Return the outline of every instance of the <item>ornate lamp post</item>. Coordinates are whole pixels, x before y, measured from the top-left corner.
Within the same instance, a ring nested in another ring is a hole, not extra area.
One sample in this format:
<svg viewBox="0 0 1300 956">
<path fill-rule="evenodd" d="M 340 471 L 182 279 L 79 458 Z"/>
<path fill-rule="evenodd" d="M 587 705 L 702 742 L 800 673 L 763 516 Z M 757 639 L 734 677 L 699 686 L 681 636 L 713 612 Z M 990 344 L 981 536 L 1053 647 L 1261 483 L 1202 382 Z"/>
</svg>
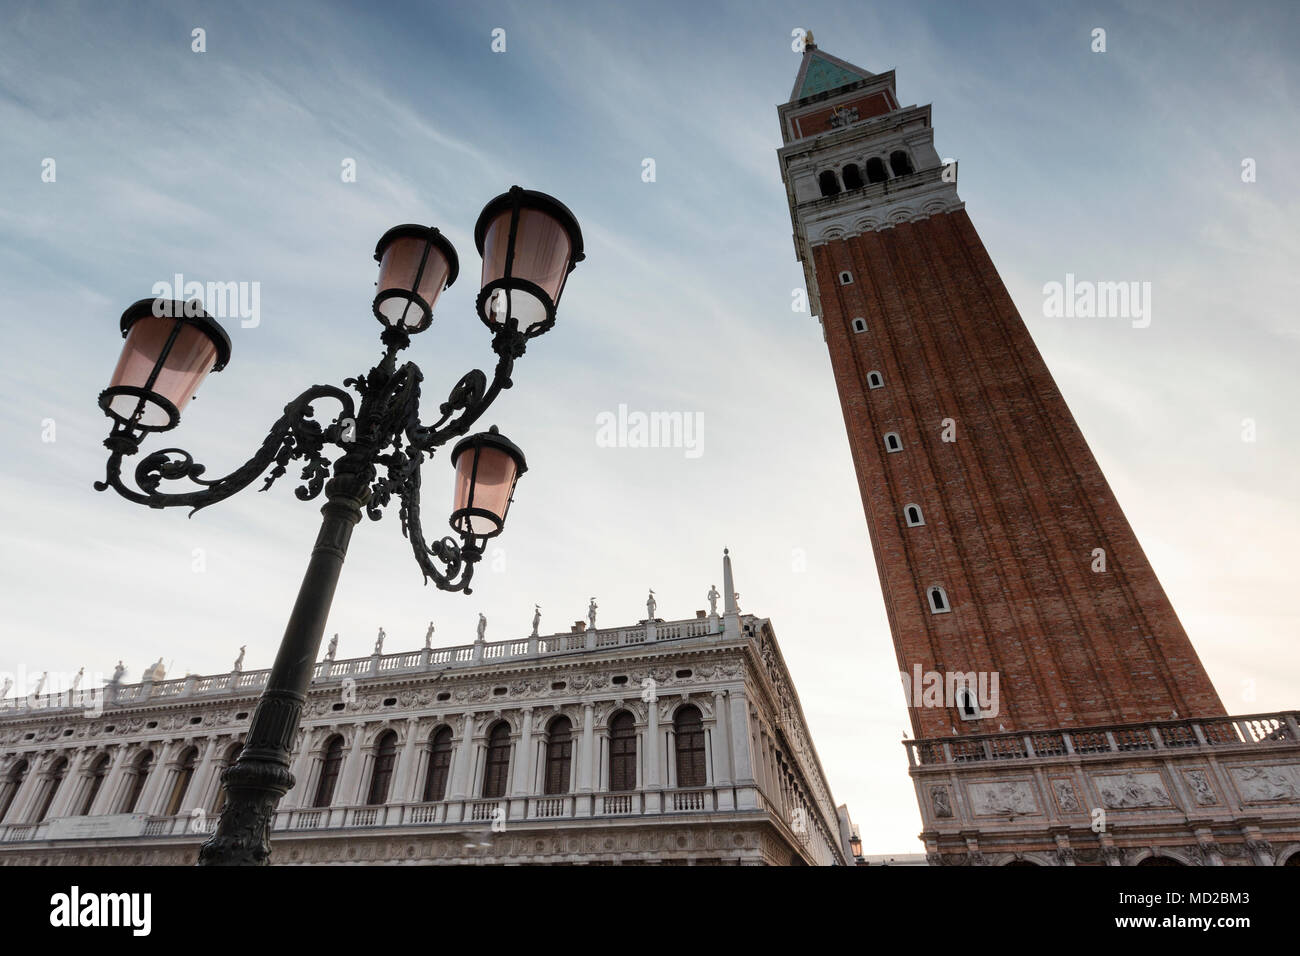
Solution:
<svg viewBox="0 0 1300 956">
<path fill-rule="evenodd" d="M 294 785 L 288 761 L 349 539 L 363 508 L 376 521 L 395 493 L 400 499 L 400 523 L 422 573 L 442 590 L 470 592 L 469 583 L 487 539 L 501 533 L 516 482 L 526 469 L 523 453 L 496 430 L 466 435 L 510 381 L 514 361 L 524 354 L 527 341 L 551 329 L 568 274 L 583 257 L 582 233 L 572 213 L 554 198 L 516 186 L 486 205 L 474 233 L 484 263 L 477 312 L 489 329 L 498 359 L 492 380 L 475 368 L 457 382 L 432 425 L 419 418 L 421 371 L 414 363 L 397 364 L 397 353 L 432 323 L 435 300 L 459 273 L 456 251 L 437 229 L 415 225 L 395 226 L 380 239 L 374 256 L 381 266 L 372 311 L 383 326 L 384 357 L 367 373 L 337 386 L 317 384 L 290 401 L 255 455 L 225 478 L 209 479 L 187 451 L 169 447 L 145 456 L 134 470 L 135 489 L 122 482 L 122 458 L 136 454 L 146 434 L 174 429 L 186 404 L 210 371 L 219 371 L 230 359 L 230 338 L 197 304 L 146 298 L 122 314 L 123 351 L 111 381 L 98 401 L 112 421 L 106 479 L 94 485 L 151 508 L 188 507 L 196 511 L 239 492 L 264 475 L 263 491 L 284 474 L 292 459 L 304 462 L 296 497 L 307 501 L 325 492 L 321 527 L 280 647 L 239 758 L 222 776 L 228 797 L 215 834 L 200 848 L 200 865 L 267 864 L 271 818 L 280 798 Z M 457 474 L 450 525 L 457 535 L 426 543 L 420 513 L 421 463 L 439 447 L 458 437 L 450 458 Z M 327 427 L 315 420 L 313 404 L 324 398 L 337 402 L 341 409 Z M 201 488 L 179 493 L 159 492 L 161 481 L 187 479 Z M 343 451 L 331 464 L 323 451 L 327 443 Z"/>
</svg>

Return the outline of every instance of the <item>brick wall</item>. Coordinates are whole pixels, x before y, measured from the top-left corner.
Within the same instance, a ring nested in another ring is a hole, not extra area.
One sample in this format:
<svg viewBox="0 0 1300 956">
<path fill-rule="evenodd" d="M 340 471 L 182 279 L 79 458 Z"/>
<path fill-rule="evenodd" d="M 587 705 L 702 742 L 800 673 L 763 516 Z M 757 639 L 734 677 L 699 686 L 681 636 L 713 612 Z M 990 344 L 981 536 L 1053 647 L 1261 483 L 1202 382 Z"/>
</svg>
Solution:
<svg viewBox="0 0 1300 956">
<path fill-rule="evenodd" d="M 1031 729 L 1224 714 L 1221 702 L 964 209 L 814 247 L 826 335 L 901 670 L 999 672 L 1000 712 L 997 717 L 964 722 L 954 708 L 910 708 L 914 732 L 921 736 Z M 932 615 L 925 591 L 931 584 L 945 588 L 952 612 Z M 907 527 L 903 507 L 913 502 L 923 510 L 924 526 Z M 901 435 L 904 451 L 888 455 L 882 437 L 891 430 Z M 955 421 L 956 442 L 941 441 L 941 421 Z M 1092 571 L 1095 548 L 1105 549 L 1107 572 Z M 885 387 L 868 389 L 867 372 L 881 372 Z M 868 331 L 857 334 L 850 325 L 857 316 L 866 319 Z M 851 271 L 854 284 L 840 285 L 838 274 Z"/>
</svg>

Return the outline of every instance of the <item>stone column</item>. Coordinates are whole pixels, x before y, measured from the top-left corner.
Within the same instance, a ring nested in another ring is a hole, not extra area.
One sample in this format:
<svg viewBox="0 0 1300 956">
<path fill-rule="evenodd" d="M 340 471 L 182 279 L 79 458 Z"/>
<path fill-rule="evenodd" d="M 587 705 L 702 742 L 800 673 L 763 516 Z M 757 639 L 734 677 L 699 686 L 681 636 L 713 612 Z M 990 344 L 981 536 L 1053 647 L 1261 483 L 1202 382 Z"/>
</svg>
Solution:
<svg viewBox="0 0 1300 956">
<path fill-rule="evenodd" d="M 533 708 L 525 707 L 520 711 L 521 730 L 513 792 L 513 796 L 523 798 L 531 797 L 531 783 L 534 761 L 534 748 L 532 738 Z M 527 799 L 519 799 L 511 802 L 510 819 L 524 819 L 527 807 Z"/>
<path fill-rule="evenodd" d="M 730 740 L 734 771 L 734 781 L 737 787 L 750 787 L 747 792 L 737 792 L 737 809 L 753 809 L 758 806 L 757 795 L 752 788 L 756 785 L 753 769 L 747 699 L 743 690 L 733 690 L 729 693 L 730 705 Z"/>
<path fill-rule="evenodd" d="M 221 787 L 221 774 L 225 768 L 218 756 L 237 742 L 237 737 L 231 734 L 220 734 L 212 737 L 212 758 L 209 762 L 210 766 L 206 779 L 202 780 L 196 790 L 196 805 L 207 811 L 215 804 Z"/>
<path fill-rule="evenodd" d="M 575 799 L 575 812 L 590 812 L 592 799 L 590 795 L 593 789 L 595 752 L 594 751 L 594 703 L 589 701 L 583 704 L 584 715 L 581 758 L 579 769 L 577 790 L 580 796 Z"/>
<path fill-rule="evenodd" d="M 133 748 L 132 744 L 118 744 L 110 769 L 90 809 L 89 815 L 106 815 L 114 812 L 119 801 L 119 793 L 128 753 Z"/>
<path fill-rule="evenodd" d="M 73 801 L 81 790 L 81 778 L 83 759 L 88 748 L 78 747 L 69 754 L 69 763 L 56 795 L 47 815 L 47 819 L 53 819 L 68 815 L 68 808 L 72 805 Z"/>
<path fill-rule="evenodd" d="M 291 767 L 291 773 L 294 779 L 294 784 L 292 789 L 281 802 L 279 809 L 286 810 L 305 807 L 310 801 L 309 789 L 312 749 L 311 743 L 314 735 L 314 728 L 304 727 L 298 735 L 298 750 Z"/>
<path fill-rule="evenodd" d="M 733 782 L 730 740 L 730 716 L 727 705 L 727 691 L 714 691 L 714 704 L 715 722 L 713 738 L 713 755 L 716 766 L 714 773 L 715 784 L 719 789 L 718 798 L 718 810 L 734 809 L 734 794 L 730 788 Z"/>
<path fill-rule="evenodd" d="M 406 740 L 402 750 L 392 788 L 390 792 L 388 802 L 405 803 L 411 802 L 411 790 L 416 753 L 415 749 L 418 735 L 419 717 L 409 717 L 407 723 Z"/>
<path fill-rule="evenodd" d="M 670 724 L 666 731 L 666 745 L 665 749 L 666 765 L 666 781 L 668 789 L 674 789 L 678 787 L 676 760 L 676 751 L 675 728 Z"/>
<path fill-rule="evenodd" d="M 40 752 L 24 753 L 20 757 L 28 760 L 28 769 L 16 792 L 4 821 L 8 823 L 18 823 L 27 822 L 28 814 L 37 792 L 45 763 Z"/>
<path fill-rule="evenodd" d="M 586 790 L 591 791 L 597 788 L 598 761 L 594 725 L 594 702 L 585 702 L 584 707 L 584 717 L 583 740 L 585 778 L 581 782 L 581 787 Z"/>
<path fill-rule="evenodd" d="M 472 711 L 462 715 L 463 725 L 460 743 L 454 754 L 454 760 L 451 777 L 450 796 L 452 800 L 464 800 L 469 798 L 472 787 L 473 759 L 473 731 L 475 715 Z"/>
<path fill-rule="evenodd" d="M 364 757 L 362 746 L 365 724 L 362 720 L 354 723 L 354 734 L 351 747 L 345 759 L 331 804 L 336 807 L 355 806 L 359 801 L 358 793 Z"/>
<path fill-rule="evenodd" d="M 195 772 L 181 805 L 181 812 L 187 812 L 199 808 L 206 809 L 207 805 L 204 801 L 205 794 L 208 790 L 213 772 L 212 763 L 213 758 L 218 748 L 218 738 L 214 736 L 206 739 L 206 744 Z"/>
<path fill-rule="evenodd" d="M 659 790 L 659 700 L 652 700 L 646 707 L 646 765 L 645 786 L 646 790 Z"/>
<path fill-rule="evenodd" d="M 174 755 L 176 747 L 176 741 L 164 741 L 158 749 L 158 757 L 151 766 L 148 780 L 139 800 L 136 812 L 153 815 L 161 812 L 162 804 L 166 797 L 166 783 L 173 778 L 176 769 L 168 765 Z"/>
<path fill-rule="evenodd" d="M 715 785 L 716 777 L 714 766 L 715 755 L 713 741 L 718 732 L 718 722 L 715 715 L 714 726 L 710 728 L 706 723 L 704 727 L 705 761 L 706 777 L 705 786 L 710 788 Z"/>
</svg>

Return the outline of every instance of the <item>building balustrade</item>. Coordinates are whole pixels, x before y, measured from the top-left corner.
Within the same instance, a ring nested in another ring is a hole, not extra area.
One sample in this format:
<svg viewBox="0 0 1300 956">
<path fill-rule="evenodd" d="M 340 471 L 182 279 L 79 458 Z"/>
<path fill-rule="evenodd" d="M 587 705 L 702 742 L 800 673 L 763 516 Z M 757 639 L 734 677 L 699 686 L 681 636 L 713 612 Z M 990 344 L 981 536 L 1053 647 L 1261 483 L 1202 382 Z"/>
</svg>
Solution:
<svg viewBox="0 0 1300 956">
<path fill-rule="evenodd" d="M 1195 747 L 1243 747 L 1300 741 L 1300 711 L 1246 716 L 1160 722 L 1045 732 L 981 735 L 904 741 L 912 767 L 985 761 L 1000 761 L 1109 754 Z"/>
<path fill-rule="evenodd" d="M 637 626 L 436 648 L 317 663 L 312 685 L 372 676 L 415 674 L 439 669 L 480 666 L 484 663 L 504 663 L 588 650 L 721 635 L 720 618 L 699 618 Z M 177 679 L 117 685 L 0 699 L 0 714 L 47 710 L 94 710 L 106 704 L 121 705 L 170 698 L 217 697 L 233 693 L 252 694 L 262 690 L 270 673 L 268 669 L 206 676 L 190 675 Z"/>
<path fill-rule="evenodd" d="M 659 810 L 652 810 L 645 790 L 611 793 L 516 796 L 493 799 L 474 798 L 428 802 L 368 806 L 277 809 L 272 829 L 283 831 L 415 826 L 474 823 L 487 827 L 498 824 L 506 828 L 520 823 L 511 813 L 522 808 L 522 820 L 590 819 L 605 816 L 636 816 L 715 811 L 719 808 L 718 790 L 735 791 L 737 787 L 653 790 L 659 798 Z M 152 816 L 142 826 L 143 837 L 193 836 L 197 839 L 212 833 L 216 823 L 215 815 L 184 813 L 167 816 Z M 26 842 L 47 839 L 53 819 L 36 823 L 0 825 L 0 843 Z"/>
</svg>

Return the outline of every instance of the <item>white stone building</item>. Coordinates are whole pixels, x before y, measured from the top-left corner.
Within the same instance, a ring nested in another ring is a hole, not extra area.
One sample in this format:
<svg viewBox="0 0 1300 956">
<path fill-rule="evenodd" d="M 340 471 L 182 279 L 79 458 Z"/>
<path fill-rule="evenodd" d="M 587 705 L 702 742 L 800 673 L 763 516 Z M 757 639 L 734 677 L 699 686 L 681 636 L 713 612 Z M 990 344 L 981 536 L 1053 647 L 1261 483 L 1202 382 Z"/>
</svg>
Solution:
<svg viewBox="0 0 1300 956">
<path fill-rule="evenodd" d="M 292 765 L 296 783 L 276 811 L 272 863 L 464 863 L 851 864 L 829 788 L 769 620 L 738 612 L 732 596 L 722 612 L 605 630 L 576 624 L 572 632 L 321 662 L 311 685 Z M 237 753 L 268 671 L 235 671 L 224 675 L 114 685 L 82 694 L 55 694 L 0 700 L 0 864 L 190 864 L 213 827 L 223 799 L 218 776 Z"/>
</svg>

